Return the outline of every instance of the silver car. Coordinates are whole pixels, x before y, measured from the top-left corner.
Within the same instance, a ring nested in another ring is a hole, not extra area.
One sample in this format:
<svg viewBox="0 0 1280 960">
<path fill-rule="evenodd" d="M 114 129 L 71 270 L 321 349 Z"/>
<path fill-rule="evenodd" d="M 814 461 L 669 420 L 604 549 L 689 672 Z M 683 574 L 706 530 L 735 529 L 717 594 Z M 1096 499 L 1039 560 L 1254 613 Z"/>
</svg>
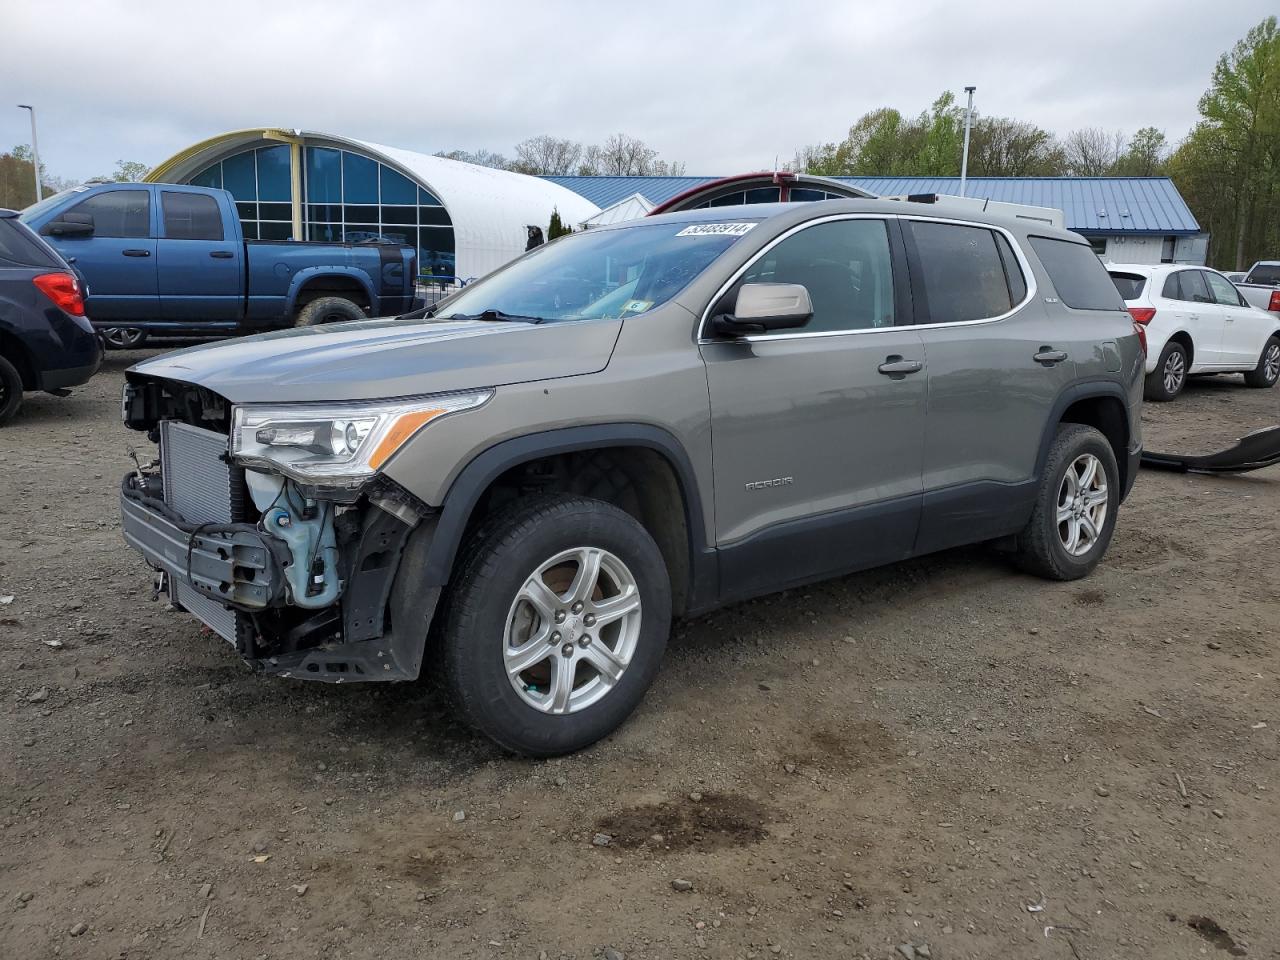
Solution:
<svg viewBox="0 0 1280 960">
<path fill-rule="evenodd" d="M 128 374 L 123 418 L 159 442 L 159 462 L 127 475 L 120 492 L 125 537 L 158 570 L 158 587 L 232 643 L 244 658 L 273 675 L 331 681 L 405 681 L 440 674 L 462 716 L 508 749 L 541 757 L 579 749 L 616 729 L 638 704 L 659 668 L 673 617 L 963 544 L 988 541 L 1034 574 L 1064 580 L 1086 576 L 1104 555 L 1138 466 L 1145 354 L 1139 333 L 1100 261 L 1079 236 L 1031 221 L 996 218 L 933 204 L 872 199 L 689 210 L 572 235 L 537 249 L 422 315 L 295 330 L 180 351 L 136 365 Z"/>
</svg>

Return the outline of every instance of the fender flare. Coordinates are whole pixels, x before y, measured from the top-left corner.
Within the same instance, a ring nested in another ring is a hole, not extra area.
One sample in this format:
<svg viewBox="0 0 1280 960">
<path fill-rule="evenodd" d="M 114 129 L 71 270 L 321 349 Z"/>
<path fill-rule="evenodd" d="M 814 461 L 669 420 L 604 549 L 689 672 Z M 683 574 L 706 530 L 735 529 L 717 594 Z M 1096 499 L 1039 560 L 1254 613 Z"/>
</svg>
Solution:
<svg viewBox="0 0 1280 960">
<path fill-rule="evenodd" d="M 1117 400 L 1126 414 L 1124 424 L 1127 436 L 1131 440 L 1131 430 L 1128 419 L 1127 397 L 1122 387 L 1116 382 L 1109 380 L 1079 382 L 1066 387 L 1058 396 L 1047 419 L 1037 456 L 1034 475 L 1038 483 L 1042 477 L 1052 443 L 1062 417 L 1070 406 L 1081 400 L 1100 398 L 1108 398 Z M 1128 470 L 1125 450 L 1117 458 L 1120 470 Z M 1125 476 L 1123 486 L 1127 489 L 1132 478 Z"/>
<path fill-rule="evenodd" d="M 356 281 L 362 288 L 375 314 L 379 301 L 371 280 L 366 271 L 358 268 L 342 266 L 311 266 L 297 271 L 291 278 L 286 298 L 285 316 L 293 316 L 296 312 L 297 299 L 303 287 L 314 280 L 329 277 L 340 277 Z"/>
<path fill-rule="evenodd" d="M 718 587 L 718 570 L 715 550 L 705 544 L 704 515 L 700 492 L 690 458 L 680 442 L 667 430 L 643 423 L 612 423 L 558 429 L 530 434 L 502 441 L 476 455 L 457 475 L 447 491 L 425 564 L 424 583 L 428 586 L 444 586 L 448 581 L 470 517 L 484 492 L 501 474 L 520 464 L 546 456 L 611 447 L 640 447 L 658 452 L 672 465 L 683 496 L 690 562 L 689 611 L 713 606 Z"/>
</svg>

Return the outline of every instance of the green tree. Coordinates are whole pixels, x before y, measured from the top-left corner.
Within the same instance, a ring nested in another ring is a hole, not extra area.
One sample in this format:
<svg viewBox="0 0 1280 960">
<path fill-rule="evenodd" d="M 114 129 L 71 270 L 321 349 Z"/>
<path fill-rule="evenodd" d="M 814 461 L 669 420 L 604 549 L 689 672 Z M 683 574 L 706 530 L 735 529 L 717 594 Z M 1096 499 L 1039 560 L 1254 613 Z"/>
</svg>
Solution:
<svg viewBox="0 0 1280 960">
<path fill-rule="evenodd" d="M 547 232 L 547 241 L 549 242 L 557 238 L 574 232 L 572 225 L 564 222 L 558 212 L 558 208 L 553 208 L 553 211 Z"/>
<path fill-rule="evenodd" d="M 1176 182 L 1204 227 L 1212 224 L 1211 262 L 1218 266 L 1238 269 L 1274 252 L 1280 241 L 1280 37 L 1274 15 L 1261 21 L 1216 62 L 1208 89 L 1199 102 L 1200 121 L 1169 162 Z"/>
<path fill-rule="evenodd" d="M 142 182 L 150 171 L 150 167 L 145 163 L 134 161 L 119 160 L 110 179 L 122 182 Z"/>
<path fill-rule="evenodd" d="M 1111 172 L 1117 175 L 1145 177 L 1163 175 L 1169 152 L 1166 135 L 1155 127 L 1145 127 L 1138 130 L 1129 142 L 1127 148 L 1115 164 Z"/>
<path fill-rule="evenodd" d="M 20 210 L 36 201 L 32 153 L 28 144 L 14 146 L 9 152 L 0 154 L 0 207 Z M 46 166 L 41 163 L 41 184 L 45 197 L 56 192 L 63 186 L 48 174 Z"/>
</svg>

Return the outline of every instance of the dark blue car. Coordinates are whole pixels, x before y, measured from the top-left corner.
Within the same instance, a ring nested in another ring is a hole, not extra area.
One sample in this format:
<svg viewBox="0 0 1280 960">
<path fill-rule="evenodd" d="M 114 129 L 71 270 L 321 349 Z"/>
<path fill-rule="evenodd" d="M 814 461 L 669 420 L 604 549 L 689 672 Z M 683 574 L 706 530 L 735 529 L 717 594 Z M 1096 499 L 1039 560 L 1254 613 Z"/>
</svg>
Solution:
<svg viewBox="0 0 1280 960">
<path fill-rule="evenodd" d="M 25 390 L 57 393 L 85 382 L 97 371 L 102 355 L 101 343 L 85 315 L 83 292 L 79 278 L 65 260 L 37 235 L 19 221 L 17 212 L 0 208 L 0 426 L 17 413 Z"/>
</svg>

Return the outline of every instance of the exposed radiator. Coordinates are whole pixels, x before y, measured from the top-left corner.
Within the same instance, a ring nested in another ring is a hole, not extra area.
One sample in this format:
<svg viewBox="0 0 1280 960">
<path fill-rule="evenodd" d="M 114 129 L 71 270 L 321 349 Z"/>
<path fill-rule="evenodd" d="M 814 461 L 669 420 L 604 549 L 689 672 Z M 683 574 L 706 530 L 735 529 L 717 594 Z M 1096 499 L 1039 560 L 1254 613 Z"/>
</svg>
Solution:
<svg viewBox="0 0 1280 960">
<path fill-rule="evenodd" d="M 229 445 L 226 435 L 174 421 L 163 421 L 160 425 L 160 458 L 165 502 L 190 523 L 223 523 L 238 522 L 244 519 L 244 478 L 224 460 Z M 238 644 L 242 615 L 201 594 L 187 584 L 171 578 L 171 600 L 193 614 L 232 644 Z"/>
</svg>

